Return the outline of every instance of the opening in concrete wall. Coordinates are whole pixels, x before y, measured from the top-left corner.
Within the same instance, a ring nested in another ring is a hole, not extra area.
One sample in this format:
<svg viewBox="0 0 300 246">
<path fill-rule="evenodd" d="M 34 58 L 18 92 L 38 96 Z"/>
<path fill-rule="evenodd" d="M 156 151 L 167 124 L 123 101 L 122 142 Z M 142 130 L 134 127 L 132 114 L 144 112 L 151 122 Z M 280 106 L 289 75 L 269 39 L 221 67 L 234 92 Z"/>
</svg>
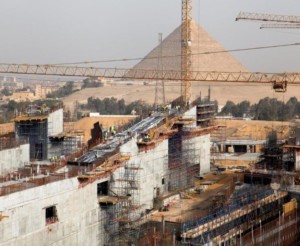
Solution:
<svg viewBox="0 0 300 246">
<path fill-rule="evenodd" d="M 58 221 L 58 218 L 56 206 L 50 206 L 52 207 L 48 207 L 45 209 L 45 213 L 46 225 L 54 223 Z"/>
<path fill-rule="evenodd" d="M 106 182 L 98 183 L 97 186 L 97 195 L 99 196 L 104 195 L 108 195 L 108 188 L 109 186 L 108 181 L 104 181 Z"/>
<path fill-rule="evenodd" d="M 247 145 L 234 145 L 233 148 L 235 153 L 246 153 L 247 151 Z"/>
</svg>

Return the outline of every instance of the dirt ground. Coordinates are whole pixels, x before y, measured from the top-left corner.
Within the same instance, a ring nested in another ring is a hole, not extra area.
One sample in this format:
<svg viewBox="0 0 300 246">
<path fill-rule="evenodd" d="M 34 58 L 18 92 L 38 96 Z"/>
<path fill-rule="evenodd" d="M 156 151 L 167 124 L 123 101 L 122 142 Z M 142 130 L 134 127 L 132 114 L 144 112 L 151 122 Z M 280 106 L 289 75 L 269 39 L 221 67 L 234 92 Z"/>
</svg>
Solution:
<svg viewBox="0 0 300 246">
<path fill-rule="evenodd" d="M 277 131 L 277 137 L 280 139 L 286 139 L 289 135 L 291 126 L 294 125 L 290 122 L 267 121 L 247 120 L 239 120 L 221 119 L 217 119 L 215 123 L 222 127 L 219 133 L 228 138 L 233 139 L 249 139 L 262 140 L 266 139 L 269 133 L 273 130 Z"/>
<path fill-rule="evenodd" d="M 276 98 L 282 101 L 287 101 L 290 97 L 295 96 L 297 97 L 300 93 L 300 86 L 288 86 L 287 92 L 283 93 L 275 93 L 271 87 L 271 85 L 260 84 L 230 83 L 199 82 L 193 84 L 191 89 L 192 99 L 201 96 L 203 98 L 208 95 L 208 89 L 211 88 L 211 99 L 219 101 L 219 105 L 224 105 L 229 100 L 230 100 L 236 103 L 246 100 L 250 101 L 251 103 L 255 103 L 265 97 Z M 114 97 L 118 99 L 124 99 L 127 104 L 133 101 L 140 100 L 147 102 L 145 103 L 153 104 L 155 99 L 155 82 L 152 82 L 145 86 L 142 82 L 125 83 L 121 82 L 115 84 L 97 88 L 88 88 L 77 92 L 63 99 L 64 103 L 66 107 L 72 109 L 75 101 L 82 103 L 86 103 L 89 97 L 106 98 Z M 165 92 L 166 100 L 170 101 L 176 98 L 180 95 L 180 88 L 179 84 L 165 82 Z"/>
<path fill-rule="evenodd" d="M 151 220 L 156 221 L 161 221 L 162 215 L 166 221 L 172 221 L 174 222 L 179 221 L 183 221 L 200 216 L 203 216 L 207 214 L 213 205 L 215 205 L 215 198 L 218 194 L 222 194 L 224 192 L 229 189 L 230 183 L 235 175 L 231 173 L 222 174 L 210 174 L 206 175 L 204 179 L 198 182 L 197 186 L 201 185 L 202 182 L 212 182 L 213 184 L 208 186 L 206 190 L 199 194 L 192 194 L 187 198 L 179 200 L 169 207 L 169 211 L 157 212 L 152 215 Z"/>
<path fill-rule="evenodd" d="M 7 123 L 3 124 L 0 124 L 0 135 L 3 134 L 10 132 L 13 132 L 14 130 L 14 123 Z"/>
<path fill-rule="evenodd" d="M 67 131 L 82 130 L 84 134 L 84 142 L 87 142 L 91 137 L 91 130 L 94 126 L 95 123 L 99 122 L 105 130 L 106 129 L 112 126 L 113 126 L 117 128 L 130 122 L 135 120 L 136 116 L 129 116 L 125 115 L 123 116 L 108 116 L 90 117 L 86 117 L 81 119 L 76 122 L 66 122 L 64 125 L 64 130 Z"/>
</svg>

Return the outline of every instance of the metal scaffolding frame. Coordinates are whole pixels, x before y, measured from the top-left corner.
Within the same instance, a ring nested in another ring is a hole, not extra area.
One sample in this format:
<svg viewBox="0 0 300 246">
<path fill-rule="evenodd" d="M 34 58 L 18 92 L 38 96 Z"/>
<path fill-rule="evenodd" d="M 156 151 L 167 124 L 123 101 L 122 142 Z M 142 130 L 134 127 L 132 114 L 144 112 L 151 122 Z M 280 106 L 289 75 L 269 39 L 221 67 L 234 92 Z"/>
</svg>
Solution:
<svg viewBox="0 0 300 246">
<path fill-rule="evenodd" d="M 208 215 L 199 219 L 187 222 L 182 225 L 182 232 L 183 244 L 192 245 L 206 244 L 207 243 L 212 242 L 216 244 L 228 242 L 233 238 L 238 238 L 242 236 L 244 232 L 248 232 L 251 228 L 271 219 L 278 214 L 278 212 L 282 211 L 282 205 L 287 197 L 287 192 L 279 192 L 276 196 L 272 190 L 262 186 L 250 187 L 246 186 L 243 188 L 235 191 L 231 197 L 228 204 L 220 208 L 213 211 Z"/>
<path fill-rule="evenodd" d="M 199 164 L 196 160 L 196 153 L 195 144 L 190 137 L 186 136 L 185 133 L 186 129 L 179 125 L 179 131 L 171 137 L 169 139 L 168 167 L 167 175 L 166 173 L 165 177 L 168 184 L 168 191 L 176 191 L 188 188 L 192 186 L 195 180 L 195 176 L 199 174 Z"/>
<path fill-rule="evenodd" d="M 17 120 L 16 123 L 16 134 L 17 138 L 22 137 L 26 137 L 29 139 L 30 149 L 30 159 L 33 160 L 43 160 L 47 159 L 48 155 L 48 121 L 47 117 L 42 116 L 42 117 L 29 118 L 25 118 L 22 120 Z"/>
<path fill-rule="evenodd" d="M 110 181 L 111 187 L 108 194 L 116 199 L 114 203 L 107 205 L 106 209 L 106 213 L 103 217 L 105 233 L 104 237 L 105 245 L 132 245 L 138 241 L 140 230 L 140 222 L 142 215 L 142 207 L 140 204 L 140 172 L 141 168 L 139 164 L 130 162 L 125 164 L 124 168 L 120 169 L 119 176 L 115 179 L 112 177 Z"/>
</svg>

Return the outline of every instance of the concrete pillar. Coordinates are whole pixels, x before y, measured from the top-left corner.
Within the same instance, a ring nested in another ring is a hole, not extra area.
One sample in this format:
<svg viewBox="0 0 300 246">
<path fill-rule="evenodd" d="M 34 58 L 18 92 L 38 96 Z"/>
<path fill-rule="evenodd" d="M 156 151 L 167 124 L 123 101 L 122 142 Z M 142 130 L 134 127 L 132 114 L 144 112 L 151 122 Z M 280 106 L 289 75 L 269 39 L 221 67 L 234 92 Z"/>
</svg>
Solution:
<svg viewBox="0 0 300 246">
<path fill-rule="evenodd" d="M 251 153 L 252 151 L 251 150 L 251 146 L 249 145 L 248 144 L 246 148 L 247 150 L 246 149 L 247 153 Z"/>
<path fill-rule="evenodd" d="M 224 149 L 224 144 L 220 144 L 219 149 L 220 147 L 220 151 L 218 152 L 224 153 L 225 152 Z"/>
</svg>

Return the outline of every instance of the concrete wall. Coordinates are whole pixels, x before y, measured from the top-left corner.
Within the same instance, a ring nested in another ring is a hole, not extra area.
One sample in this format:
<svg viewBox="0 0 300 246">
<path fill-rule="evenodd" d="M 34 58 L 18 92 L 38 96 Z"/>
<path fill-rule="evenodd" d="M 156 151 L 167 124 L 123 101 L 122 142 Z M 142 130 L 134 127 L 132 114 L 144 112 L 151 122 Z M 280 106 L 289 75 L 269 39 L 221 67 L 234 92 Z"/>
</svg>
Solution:
<svg viewBox="0 0 300 246">
<path fill-rule="evenodd" d="M 192 139 L 191 141 L 194 142 L 196 159 L 200 164 L 200 175 L 205 174 L 210 172 L 210 134 L 206 134 L 208 135 L 199 136 Z"/>
<path fill-rule="evenodd" d="M 138 152 L 138 148 L 136 144 L 136 140 L 134 137 L 132 140 L 120 147 L 122 152 L 131 154 L 130 162 L 140 166 L 142 168 L 139 172 L 140 188 L 140 204 L 143 204 L 145 208 L 153 208 L 153 199 L 157 197 L 157 192 L 161 193 L 167 191 L 168 180 L 166 178 L 163 185 L 162 179 L 170 172 L 167 168 L 168 140 L 165 140 L 157 145 L 156 147 L 148 151 Z M 200 174 L 205 174 L 210 172 L 210 135 L 208 134 L 203 136 L 199 136 L 188 140 L 184 140 L 183 145 L 183 150 L 191 148 L 188 152 L 194 152 L 192 161 L 195 163 L 200 163 Z M 114 180 L 123 178 L 119 174 L 125 170 L 121 169 L 118 169 L 120 170 L 114 173 Z M 121 186 L 121 184 L 116 184 L 117 188 Z"/>
<path fill-rule="evenodd" d="M 7 149 L 0 151 L 0 175 L 5 175 L 8 173 L 15 171 L 19 168 L 24 166 L 25 162 L 27 165 L 29 162 L 29 144 L 23 144 L 18 147 L 10 149 Z"/>
<path fill-rule="evenodd" d="M 48 121 L 48 136 L 56 134 L 63 132 L 63 109 L 59 109 L 49 114 Z"/>
<path fill-rule="evenodd" d="M 296 154 L 295 152 L 295 170 L 300 170 L 300 151 L 295 150 Z"/>
<path fill-rule="evenodd" d="M 205 174 L 210 172 L 210 134 L 209 134 L 201 136 L 195 137 L 189 140 L 185 140 L 184 144 L 183 145 L 183 149 L 185 149 L 194 148 L 195 152 L 195 163 L 200 163 L 200 175 Z M 187 127 L 195 127 L 196 125 L 197 113 L 197 107 L 195 106 L 190 109 L 184 113 L 183 118 L 191 118 L 195 119 L 195 122 Z"/>
<path fill-rule="evenodd" d="M 194 127 L 197 125 L 196 118 L 197 120 L 197 110 L 196 106 L 194 106 L 183 114 L 183 118 L 187 119 L 191 119 L 191 118 L 195 120 L 191 125 L 188 125 Z"/>
<path fill-rule="evenodd" d="M 30 246 L 51 245 L 68 245 L 72 246 L 77 245 L 103 245 L 99 234 L 102 229 L 99 216 L 100 212 L 99 206 L 97 202 L 97 186 L 96 182 L 79 189 L 79 184 L 76 178 L 72 178 L 19 192 L 13 193 L 6 196 L 0 197 L 0 210 L 3 215 L 10 216 L 0 221 L 0 245 L 5 246 L 26 245 Z M 58 222 L 46 226 L 45 212 L 45 208 L 54 205 L 57 207 Z"/>
<path fill-rule="evenodd" d="M 2 214 L 10 217 L 3 219 L 0 223 L 0 246 L 26 245 L 30 246 L 49 245 L 62 245 L 66 246 L 70 245 L 104 245 L 104 229 L 106 210 L 99 208 L 97 200 L 97 183 L 106 181 L 107 179 L 100 180 L 79 189 L 79 184 L 77 178 L 72 178 L 42 186 L 0 197 L 0 210 Z M 168 140 L 157 143 L 156 147 L 143 152 L 139 152 L 136 142 L 136 138 L 133 138 L 119 148 L 121 153 L 131 153 L 131 158 L 128 163 L 142 168 L 136 172 L 137 180 L 140 188 L 138 192 L 133 191 L 135 195 L 139 194 L 139 204 L 143 205 L 143 209 L 149 209 L 153 208 L 153 200 L 157 195 L 158 189 L 161 193 L 167 190 L 167 181 L 163 184 L 162 180 L 168 172 L 167 168 Z M 209 134 L 191 139 L 187 142 L 183 142 L 183 146 L 193 146 L 195 153 L 196 163 L 200 163 L 200 172 L 205 173 L 209 172 L 210 166 L 210 147 Z M 52 224 L 46 226 L 45 208 L 56 205 L 59 222 Z M 122 174 L 126 169 L 120 168 L 114 172 L 110 180 L 111 188 L 123 186 L 117 179 L 122 178 Z M 121 191 L 115 188 L 116 193 Z"/>
<path fill-rule="evenodd" d="M 136 140 L 134 137 L 132 140 L 125 144 L 121 148 L 121 152 L 130 153 L 131 155 L 130 163 L 141 166 L 141 170 L 139 171 L 140 190 L 139 194 L 140 198 L 140 205 L 141 203 L 146 210 L 146 208 L 150 209 L 153 208 L 153 198 L 155 198 L 159 189 L 160 193 L 166 190 L 166 182 L 162 185 L 162 179 L 167 172 L 165 164 L 168 152 L 168 140 L 165 140 L 157 145 L 155 148 L 147 151 L 139 152 L 136 144 Z M 117 172 L 113 175 L 119 175 Z M 122 172 L 121 168 L 118 172 Z"/>
</svg>

